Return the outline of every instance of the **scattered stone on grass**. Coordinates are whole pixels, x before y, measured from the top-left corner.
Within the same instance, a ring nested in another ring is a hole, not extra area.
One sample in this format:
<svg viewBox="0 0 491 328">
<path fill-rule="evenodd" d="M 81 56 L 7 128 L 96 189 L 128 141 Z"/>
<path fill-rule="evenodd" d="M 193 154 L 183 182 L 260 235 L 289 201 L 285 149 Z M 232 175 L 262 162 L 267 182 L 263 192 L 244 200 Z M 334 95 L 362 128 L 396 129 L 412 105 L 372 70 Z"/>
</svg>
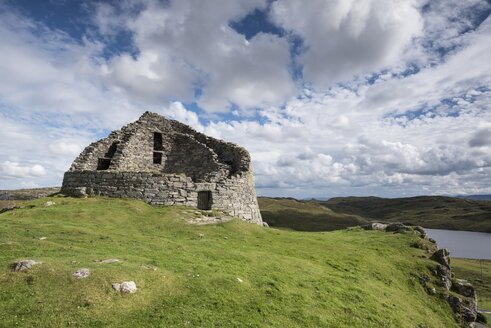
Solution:
<svg viewBox="0 0 491 328">
<path fill-rule="evenodd" d="M 269 228 L 269 226 L 267 222 L 263 221 L 262 224 L 263 227 L 268 228 Z"/>
<path fill-rule="evenodd" d="M 56 204 L 54 201 L 48 201 L 43 204 L 45 206 L 43 207 L 48 207 L 52 206 Z"/>
<path fill-rule="evenodd" d="M 90 270 L 87 268 L 82 268 L 73 273 L 73 276 L 78 279 L 86 278 L 90 276 Z"/>
<path fill-rule="evenodd" d="M 39 240 L 45 240 L 48 238 L 46 237 L 42 236 L 44 237 L 40 237 Z"/>
<path fill-rule="evenodd" d="M 135 282 L 133 281 L 124 281 L 124 282 L 112 284 L 112 288 L 123 293 L 134 293 L 137 291 L 137 287 Z"/>
<path fill-rule="evenodd" d="M 436 289 L 433 287 L 427 287 L 426 289 L 428 294 L 431 295 L 436 295 Z"/>
<path fill-rule="evenodd" d="M 118 259 L 103 259 L 101 260 L 94 260 L 94 262 L 104 264 L 117 263 L 122 262 Z"/>
<path fill-rule="evenodd" d="M 411 228 L 401 223 L 397 222 L 395 223 L 391 223 L 386 226 L 385 231 L 390 232 L 399 233 L 411 230 Z"/>
<path fill-rule="evenodd" d="M 388 224 L 381 223 L 377 222 L 372 222 L 374 223 L 369 223 L 361 226 L 365 230 L 382 230 L 382 231 L 386 229 L 388 225 Z"/>
<path fill-rule="evenodd" d="M 32 266 L 37 265 L 43 263 L 38 261 L 30 259 L 24 259 L 26 260 L 21 260 L 17 261 L 12 264 L 12 271 L 15 272 L 25 271 L 31 268 Z"/>
<path fill-rule="evenodd" d="M 237 280 L 239 283 L 243 283 L 243 280 L 241 278 L 237 277 Z"/>
</svg>

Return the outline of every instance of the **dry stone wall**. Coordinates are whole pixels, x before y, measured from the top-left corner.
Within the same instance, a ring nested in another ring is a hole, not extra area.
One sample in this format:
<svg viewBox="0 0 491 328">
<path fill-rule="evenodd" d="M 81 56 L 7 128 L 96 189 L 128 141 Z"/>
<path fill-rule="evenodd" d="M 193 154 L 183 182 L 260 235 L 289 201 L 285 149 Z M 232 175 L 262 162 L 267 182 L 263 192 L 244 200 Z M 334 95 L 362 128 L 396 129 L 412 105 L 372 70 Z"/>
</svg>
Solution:
<svg viewBox="0 0 491 328">
<path fill-rule="evenodd" d="M 90 145 L 79 155 L 65 175 L 62 188 L 63 193 L 77 195 L 81 194 L 136 198 L 142 199 L 152 204 L 171 205 L 185 205 L 197 207 L 208 207 L 199 203 L 208 202 L 211 208 L 221 210 L 250 222 L 262 223 L 257 201 L 249 153 L 243 147 L 206 136 L 179 122 L 167 119 L 157 114 L 146 112 L 139 120 L 111 133 L 108 137 Z"/>
<path fill-rule="evenodd" d="M 137 173 L 131 172 L 89 171 L 81 172 L 66 172 L 63 183 L 62 192 L 74 195 L 96 195 L 123 198 L 138 198 L 155 205 L 184 205 L 198 207 L 198 191 L 210 191 L 212 196 L 211 207 L 215 209 L 221 210 L 250 222 L 260 224 L 262 221 L 258 206 L 254 185 L 249 182 L 253 177 L 243 176 L 237 176 L 217 182 L 193 182 L 191 178 L 183 176 L 170 174 L 158 174 L 146 172 Z"/>
</svg>

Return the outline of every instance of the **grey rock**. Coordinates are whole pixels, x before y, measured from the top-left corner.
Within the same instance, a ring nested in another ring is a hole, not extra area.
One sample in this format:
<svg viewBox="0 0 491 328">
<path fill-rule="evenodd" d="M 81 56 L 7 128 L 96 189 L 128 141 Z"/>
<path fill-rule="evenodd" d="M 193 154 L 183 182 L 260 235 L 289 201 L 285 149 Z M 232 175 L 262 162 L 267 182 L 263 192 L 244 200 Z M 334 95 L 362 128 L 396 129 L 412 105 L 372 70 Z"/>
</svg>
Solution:
<svg viewBox="0 0 491 328">
<path fill-rule="evenodd" d="M 430 258 L 436 261 L 442 265 L 445 266 L 450 269 L 450 258 L 448 249 L 444 249 L 439 249 L 435 252 L 433 254 Z"/>
<path fill-rule="evenodd" d="M 470 299 L 465 299 L 452 295 L 447 295 L 446 297 L 447 301 L 450 305 L 454 313 L 461 317 L 465 322 L 475 322 L 477 318 L 477 304 L 474 300 Z"/>
<path fill-rule="evenodd" d="M 382 230 L 382 231 L 386 229 L 388 225 L 388 224 L 381 223 L 377 222 L 372 222 L 374 223 L 369 223 L 361 226 L 365 230 Z"/>
<path fill-rule="evenodd" d="M 411 228 L 401 223 L 391 223 L 386 226 L 385 231 L 390 232 L 399 233 L 411 230 Z"/>
<path fill-rule="evenodd" d="M 267 222 L 263 221 L 262 224 L 263 227 L 268 228 L 269 228 L 269 224 Z"/>
<path fill-rule="evenodd" d="M 458 279 L 452 281 L 452 290 L 459 294 L 464 296 L 478 299 L 477 298 L 476 292 L 474 286 L 470 283 L 464 280 Z"/>
<path fill-rule="evenodd" d="M 54 201 L 48 201 L 43 204 L 44 207 L 48 207 L 52 206 L 56 204 Z"/>
<path fill-rule="evenodd" d="M 133 281 L 124 281 L 124 282 L 112 284 L 112 288 L 123 293 L 134 293 L 137 291 L 137 287 L 135 282 Z"/>
<path fill-rule="evenodd" d="M 41 264 L 42 262 L 30 259 L 26 259 L 24 260 L 20 260 L 13 263 L 12 267 L 12 271 L 15 272 L 25 271 L 31 268 L 32 266 Z"/>
<path fill-rule="evenodd" d="M 433 287 L 427 287 L 426 289 L 428 294 L 431 295 L 435 295 L 436 293 L 436 289 Z"/>
<path fill-rule="evenodd" d="M 102 260 L 95 260 L 93 261 L 99 263 L 103 264 L 107 264 L 116 263 L 122 262 L 118 259 L 104 259 Z"/>
<path fill-rule="evenodd" d="M 89 269 L 87 268 L 82 268 L 73 273 L 73 276 L 78 279 L 81 279 L 89 277 L 90 275 L 91 274 Z"/>
</svg>

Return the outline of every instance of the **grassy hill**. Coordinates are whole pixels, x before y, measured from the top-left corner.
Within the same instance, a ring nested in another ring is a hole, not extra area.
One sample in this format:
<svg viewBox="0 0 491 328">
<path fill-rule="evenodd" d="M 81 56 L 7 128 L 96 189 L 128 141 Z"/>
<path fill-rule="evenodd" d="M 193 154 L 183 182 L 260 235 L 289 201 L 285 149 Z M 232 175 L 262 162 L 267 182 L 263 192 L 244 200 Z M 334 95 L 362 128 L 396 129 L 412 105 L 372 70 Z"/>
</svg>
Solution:
<svg viewBox="0 0 491 328">
<path fill-rule="evenodd" d="M 263 220 L 267 222 L 270 226 L 275 227 L 287 228 L 302 231 L 329 231 L 342 229 L 363 224 L 369 222 L 357 215 L 342 214 L 334 212 L 328 208 L 312 201 L 302 201 L 291 198 L 273 198 L 259 197 L 258 200 L 261 213 Z"/>
<path fill-rule="evenodd" d="M 435 196 L 421 196 L 417 197 L 389 199 L 374 197 L 355 197 L 333 198 L 327 201 L 319 201 L 319 204 L 323 205 L 337 213 L 342 214 L 358 215 L 369 220 L 386 221 L 397 221 L 413 225 L 420 225 L 427 228 L 491 232 L 491 202 L 487 201 L 479 201 L 449 197 Z"/>
<path fill-rule="evenodd" d="M 183 207 L 152 207 L 140 201 L 102 198 L 75 199 L 67 198 L 52 198 L 57 205 L 43 207 L 46 198 L 28 202 L 35 207 L 13 210 L 0 215 L 0 327 L 306 327 L 457 327 L 448 304 L 438 296 L 429 296 L 417 280 L 423 274 L 430 274 L 435 264 L 424 250 L 410 246 L 418 238 L 413 234 L 391 234 L 377 231 L 347 230 L 325 233 L 297 232 L 264 228 L 237 220 L 218 225 L 198 226 L 185 223 L 184 219 L 196 216 L 196 210 Z M 13 260 L 29 258 L 44 262 L 26 272 L 12 273 L 9 268 Z M 134 280 L 139 288 L 136 294 L 121 294 L 111 289 L 111 283 Z M 81 268 L 89 268 L 93 274 L 85 279 L 74 279 L 72 273 Z M 119 258 L 121 263 L 101 264 L 93 260 Z"/>
</svg>

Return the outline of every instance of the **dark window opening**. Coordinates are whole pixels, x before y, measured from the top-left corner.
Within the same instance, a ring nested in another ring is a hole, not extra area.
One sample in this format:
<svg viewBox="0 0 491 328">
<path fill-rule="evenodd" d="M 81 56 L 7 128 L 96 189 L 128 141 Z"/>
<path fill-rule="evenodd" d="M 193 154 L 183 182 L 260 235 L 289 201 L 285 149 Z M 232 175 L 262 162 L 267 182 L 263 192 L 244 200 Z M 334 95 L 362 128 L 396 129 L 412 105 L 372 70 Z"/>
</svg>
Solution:
<svg viewBox="0 0 491 328">
<path fill-rule="evenodd" d="M 110 159 L 106 158 L 100 158 L 99 157 L 98 162 L 97 170 L 107 170 L 109 168 L 111 161 Z"/>
<path fill-rule="evenodd" d="M 106 158 L 112 158 L 117 150 L 118 142 L 113 142 L 109 148 L 106 154 L 105 155 Z"/>
<path fill-rule="evenodd" d="M 198 194 L 198 209 L 205 210 L 210 210 L 212 205 L 212 192 L 210 191 L 199 191 Z"/>
<path fill-rule="evenodd" d="M 163 150 L 163 144 L 162 133 L 154 132 L 154 144 L 153 149 L 159 151 Z"/>
<path fill-rule="evenodd" d="M 153 164 L 162 164 L 162 153 L 158 152 L 154 152 L 153 155 Z"/>
</svg>

